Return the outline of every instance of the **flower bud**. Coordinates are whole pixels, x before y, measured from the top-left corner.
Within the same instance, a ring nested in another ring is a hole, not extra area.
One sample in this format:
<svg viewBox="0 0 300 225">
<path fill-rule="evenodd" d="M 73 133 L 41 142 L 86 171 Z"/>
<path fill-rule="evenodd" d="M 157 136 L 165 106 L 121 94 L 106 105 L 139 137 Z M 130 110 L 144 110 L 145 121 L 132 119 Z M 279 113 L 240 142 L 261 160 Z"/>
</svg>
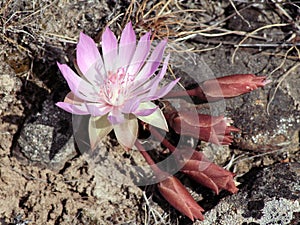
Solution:
<svg viewBox="0 0 300 225">
<path fill-rule="evenodd" d="M 209 80 L 204 82 L 202 86 L 202 89 L 205 94 L 205 95 L 208 100 L 214 100 L 217 98 L 229 98 L 237 96 L 246 93 L 250 92 L 260 87 L 264 87 L 265 85 L 271 81 L 267 80 L 266 82 L 266 77 L 264 76 L 259 77 L 252 74 L 234 74 L 236 75 L 232 75 L 218 78 L 214 80 Z"/>
<path fill-rule="evenodd" d="M 169 98 L 182 97 L 189 95 L 190 96 L 194 96 L 205 102 L 221 100 L 221 99 L 234 97 L 243 94 L 250 92 L 260 87 L 262 87 L 271 82 L 270 80 L 266 80 L 266 76 L 258 76 L 251 74 L 236 74 L 214 79 L 212 79 L 205 81 L 201 84 L 195 88 L 187 90 L 177 91 L 172 91 L 165 96 Z"/>
<path fill-rule="evenodd" d="M 169 122 L 171 127 L 175 130 L 175 132 L 182 135 L 186 135 L 194 137 L 199 139 L 205 141 L 220 145 L 229 145 L 234 140 L 230 133 L 239 131 L 239 129 L 229 124 L 234 122 L 230 119 L 223 116 L 214 116 L 199 114 L 195 116 L 194 113 L 188 112 L 178 112 L 178 116 L 166 116 L 167 119 L 170 118 Z"/>
<path fill-rule="evenodd" d="M 194 180 L 203 185 L 213 190 L 217 195 L 221 189 L 227 190 L 232 193 L 236 193 L 238 190 L 235 185 L 233 178 L 234 174 L 213 163 L 206 158 L 203 153 L 196 151 L 192 150 L 190 151 L 194 151 L 190 159 L 185 162 L 184 167 L 180 171 L 186 174 Z"/>
<path fill-rule="evenodd" d="M 193 222 L 195 218 L 196 219 L 204 220 L 204 216 L 202 215 L 203 209 L 203 208 L 199 206 L 190 194 L 178 179 L 172 176 L 170 176 L 165 180 L 161 181 L 158 185 L 158 188 L 161 194 L 172 206 L 183 214 L 190 218 Z"/>
<path fill-rule="evenodd" d="M 199 87 L 187 91 L 189 95 L 198 97 L 202 100 L 210 101 L 214 101 L 219 100 L 225 98 L 229 98 L 241 95 L 252 91 L 260 87 L 262 87 L 271 82 L 270 80 L 266 80 L 266 76 L 258 76 L 251 74 L 234 74 L 236 75 L 231 75 L 205 81 Z"/>
</svg>

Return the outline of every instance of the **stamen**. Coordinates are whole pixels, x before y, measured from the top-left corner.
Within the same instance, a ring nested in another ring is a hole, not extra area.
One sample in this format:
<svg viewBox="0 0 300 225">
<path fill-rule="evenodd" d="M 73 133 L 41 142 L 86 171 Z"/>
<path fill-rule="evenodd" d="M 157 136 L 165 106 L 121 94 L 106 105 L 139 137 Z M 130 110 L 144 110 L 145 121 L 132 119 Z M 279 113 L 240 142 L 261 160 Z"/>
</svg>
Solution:
<svg viewBox="0 0 300 225">
<path fill-rule="evenodd" d="M 128 86 L 131 85 L 134 79 L 134 76 L 127 74 L 124 68 L 119 68 L 116 73 L 114 73 L 110 71 L 108 73 L 108 78 L 107 80 L 101 88 L 100 92 L 99 92 L 101 97 L 104 98 L 107 103 L 114 106 L 119 106 L 123 104 L 126 98 L 128 90 Z"/>
</svg>

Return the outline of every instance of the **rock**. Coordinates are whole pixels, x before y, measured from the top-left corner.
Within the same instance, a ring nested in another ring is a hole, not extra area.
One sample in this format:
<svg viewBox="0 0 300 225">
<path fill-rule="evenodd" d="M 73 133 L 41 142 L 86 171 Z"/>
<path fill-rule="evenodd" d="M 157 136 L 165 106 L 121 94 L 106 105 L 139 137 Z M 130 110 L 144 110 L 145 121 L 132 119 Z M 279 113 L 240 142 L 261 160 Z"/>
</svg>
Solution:
<svg viewBox="0 0 300 225">
<path fill-rule="evenodd" d="M 230 158 L 230 150 L 228 146 L 219 146 L 214 144 L 208 143 L 206 143 L 202 145 L 202 151 L 209 160 L 219 165 L 224 165 Z"/>
<path fill-rule="evenodd" d="M 297 143 L 293 142 L 293 138 L 296 131 L 300 129 L 300 111 L 296 109 L 295 103 L 292 98 L 292 97 L 285 93 L 280 88 L 276 94 L 274 100 L 270 103 L 269 114 L 266 109 L 268 104 L 267 98 L 267 93 L 262 91 L 258 91 L 242 97 L 246 103 L 233 110 L 233 116 L 236 126 L 242 130 L 243 132 L 241 136 L 236 138 L 236 144 L 239 148 L 251 150 L 260 152 L 264 152 L 285 147 L 290 147 L 288 148 L 296 150 Z"/>
<path fill-rule="evenodd" d="M 300 183 L 299 179 L 300 173 L 300 163 L 291 163 L 289 164 L 276 164 L 260 171 L 254 175 L 252 171 L 243 177 L 243 178 L 249 182 L 235 195 L 229 196 L 221 200 L 217 206 L 205 213 L 205 221 L 194 223 L 200 225 L 209 224 L 213 224 L 217 225 L 222 224 L 273 224 L 271 225 L 280 224 L 299 224 L 300 202 Z"/>
<path fill-rule="evenodd" d="M 42 111 L 30 116 L 26 121 L 20 133 L 20 137 L 19 137 L 15 155 L 18 156 L 17 152 L 22 153 L 25 157 L 29 161 L 37 164 L 50 167 L 55 170 L 60 170 L 64 165 L 66 161 L 74 157 L 76 153 L 74 146 L 74 141 L 72 137 L 72 127 L 71 114 L 59 109 L 52 100 L 50 97 L 42 104 Z"/>
</svg>

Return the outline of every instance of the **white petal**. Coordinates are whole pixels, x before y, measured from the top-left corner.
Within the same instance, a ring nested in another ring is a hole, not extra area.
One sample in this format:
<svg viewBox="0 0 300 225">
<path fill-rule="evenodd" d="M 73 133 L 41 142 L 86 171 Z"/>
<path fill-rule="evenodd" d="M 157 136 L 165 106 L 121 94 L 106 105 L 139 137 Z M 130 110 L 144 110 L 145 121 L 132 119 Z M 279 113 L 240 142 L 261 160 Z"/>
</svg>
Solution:
<svg viewBox="0 0 300 225">
<path fill-rule="evenodd" d="M 139 104 L 138 108 L 133 112 L 134 115 L 139 116 L 148 116 L 153 113 L 155 112 L 158 107 L 158 106 L 153 103 L 149 101 L 150 102 L 144 102 Z"/>
<path fill-rule="evenodd" d="M 135 116 L 131 118 L 126 118 L 123 123 L 119 124 L 113 126 L 115 134 L 119 143 L 124 147 L 130 149 L 133 147 L 137 138 L 138 132 L 138 122 Z"/>
<path fill-rule="evenodd" d="M 99 141 L 111 132 L 112 128 L 112 126 L 107 119 L 107 116 L 103 116 L 99 117 L 90 117 L 89 122 L 89 135 L 91 147 L 92 151 L 93 150 L 96 148 Z"/>
<path fill-rule="evenodd" d="M 109 113 L 108 114 L 108 119 L 112 125 L 119 124 L 119 123 L 123 123 L 125 118 L 123 113 L 122 113 L 118 107 L 112 107 Z"/>
<path fill-rule="evenodd" d="M 142 120 L 142 121 L 151 125 L 157 127 L 166 131 L 168 131 L 168 126 L 165 118 L 161 110 L 158 108 L 155 112 L 150 115 L 146 116 L 138 116 L 138 119 Z"/>
</svg>

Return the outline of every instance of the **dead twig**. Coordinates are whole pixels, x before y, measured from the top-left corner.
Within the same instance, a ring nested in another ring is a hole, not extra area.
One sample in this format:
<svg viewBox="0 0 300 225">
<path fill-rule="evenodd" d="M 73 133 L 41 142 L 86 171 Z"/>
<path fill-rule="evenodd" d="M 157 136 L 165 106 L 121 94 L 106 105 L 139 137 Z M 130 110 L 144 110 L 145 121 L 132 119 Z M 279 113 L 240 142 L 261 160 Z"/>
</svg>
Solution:
<svg viewBox="0 0 300 225">
<path fill-rule="evenodd" d="M 243 44 L 250 36 L 251 35 L 252 35 L 262 30 L 271 28 L 276 27 L 282 27 L 290 25 L 289 23 L 285 23 L 281 24 L 271 24 L 263 26 L 247 34 L 239 43 L 235 49 L 233 53 L 231 61 L 232 61 L 232 65 L 234 63 L 234 59 L 237 52 L 241 44 Z"/>
<path fill-rule="evenodd" d="M 232 0 L 228 0 L 230 1 L 230 3 L 239 17 L 246 23 L 247 23 L 247 24 L 250 28 L 251 26 L 248 20 L 245 19 L 240 13 L 237 9 L 235 5 Z"/>
<path fill-rule="evenodd" d="M 267 105 L 267 112 L 269 115 L 269 111 L 270 105 L 274 99 L 278 89 L 283 81 L 288 76 L 300 66 L 300 62 L 298 62 L 285 73 L 284 72 L 284 76 L 283 74 L 278 81 L 278 82 L 272 95 Z"/>
</svg>

